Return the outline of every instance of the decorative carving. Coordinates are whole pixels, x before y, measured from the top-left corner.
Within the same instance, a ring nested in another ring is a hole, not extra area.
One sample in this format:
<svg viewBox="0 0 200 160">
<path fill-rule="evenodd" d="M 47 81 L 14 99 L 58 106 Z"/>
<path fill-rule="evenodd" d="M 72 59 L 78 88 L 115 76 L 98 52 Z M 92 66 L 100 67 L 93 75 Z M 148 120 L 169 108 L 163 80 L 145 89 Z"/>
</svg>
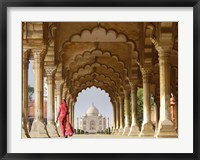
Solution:
<svg viewBox="0 0 200 160">
<path fill-rule="evenodd" d="M 44 58 L 46 54 L 46 49 L 41 50 L 43 51 L 37 51 L 33 52 L 34 64 L 34 69 L 39 68 L 41 68 L 43 66 L 44 62 Z"/>
<path fill-rule="evenodd" d="M 148 83 L 149 83 L 150 79 L 150 75 L 151 75 L 153 70 L 151 69 L 153 68 L 141 68 L 141 70 L 143 82 Z"/>
<path fill-rule="evenodd" d="M 56 67 L 54 66 L 47 66 L 49 67 L 45 67 L 45 70 L 47 77 L 52 76 L 54 76 L 56 71 Z"/>
<path fill-rule="evenodd" d="M 62 81 L 55 81 L 55 85 L 56 91 L 60 93 L 62 88 L 64 84 L 64 80 L 60 80 Z"/>
<path fill-rule="evenodd" d="M 130 91 L 129 90 L 125 90 L 124 92 L 125 98 L 124 96 L 125 100 L 129 100 L 130 98 Z"/>
<path fill-rule="evenodd" d="M 23 65 L 28 65 L 29 63 L 29 58 L 31 50 L 25 50 L 27 51 L 23 52 L 22 57 L 23 61 Z"/>
</svg>

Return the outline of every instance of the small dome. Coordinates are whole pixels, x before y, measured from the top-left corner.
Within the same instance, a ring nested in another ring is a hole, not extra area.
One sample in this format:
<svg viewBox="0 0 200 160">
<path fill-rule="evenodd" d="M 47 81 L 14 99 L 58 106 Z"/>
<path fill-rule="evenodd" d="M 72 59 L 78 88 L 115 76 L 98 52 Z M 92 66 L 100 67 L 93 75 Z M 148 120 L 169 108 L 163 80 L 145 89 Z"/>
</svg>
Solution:
<svg viewBox="0 0 200 160">
<path fill-rule="evenodd" d="M 92 106 L 88 108 L 87 113 L 86 111 L 87 116 L 98 116 L 99 112 L 97 108 L 92 104 Z"/>
</svg>

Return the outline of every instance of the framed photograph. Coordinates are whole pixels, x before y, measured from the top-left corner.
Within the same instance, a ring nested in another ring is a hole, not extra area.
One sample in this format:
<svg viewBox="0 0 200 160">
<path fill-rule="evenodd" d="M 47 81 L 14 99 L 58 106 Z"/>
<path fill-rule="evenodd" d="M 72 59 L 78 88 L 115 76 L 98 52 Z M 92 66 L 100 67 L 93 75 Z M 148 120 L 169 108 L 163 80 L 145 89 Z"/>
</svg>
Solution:
<svg viewBox="0 0 200 160">
<path fill-rule="evenodd" d="M 153 159 L 157 158 L 169 160 L 176 159 L 199 159 L 199 128 L 200 123 L 199 112 L 199 45 L 199 15 L 200 5 L 198 0 L 193 1 L 185 0 L 152 0 L 148 1 L 142 0 L 113 0 L 104 1 L 98 0 L 73 1 L 55 0 L 44 1 L 6 0 L 0 3 L 0 38 L 0 94 L 0 143 L 1 147 L 0 154 L 1 159 L 105 159 Z"/>
</svg>

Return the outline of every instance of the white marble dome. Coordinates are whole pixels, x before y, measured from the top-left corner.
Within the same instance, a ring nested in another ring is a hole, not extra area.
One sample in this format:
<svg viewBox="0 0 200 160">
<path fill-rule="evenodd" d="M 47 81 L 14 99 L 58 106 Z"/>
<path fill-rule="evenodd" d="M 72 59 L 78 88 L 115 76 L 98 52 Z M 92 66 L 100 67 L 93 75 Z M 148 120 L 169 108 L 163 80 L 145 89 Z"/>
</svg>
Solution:
<svg viewBox="0 0 200 160">
<path fill-rule="evenodd" d="M 92 103 L 92 106 L 88 108 L 87 112 L 86 113 L 87 116 L 98 116 L 99 115 L 99 111 Z"/>
</svg>

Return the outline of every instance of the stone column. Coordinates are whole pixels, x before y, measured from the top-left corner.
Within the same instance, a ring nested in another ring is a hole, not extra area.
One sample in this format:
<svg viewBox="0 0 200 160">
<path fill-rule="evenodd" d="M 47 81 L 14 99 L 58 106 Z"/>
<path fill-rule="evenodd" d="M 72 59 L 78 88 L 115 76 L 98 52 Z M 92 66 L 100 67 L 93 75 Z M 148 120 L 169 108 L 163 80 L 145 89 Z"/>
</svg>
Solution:
<svg viewBox="0 0 200 160">
<path fill-rule="evenodd" d="M 125 98 L 124 96 L 125 100 L 124 98 L 125 112 L 125 123 L 124 130 L 122 135 L 127 136 L 130 131 L 130 91 L 126 90 L 125 90 L 124 94 L 125 92 Z"/>
<path fill-rule="evenodd" d="M 70 117 L 71 121 L 70 119 L 72 127 L 74 128 L 74 103 L 72 99 L 71 100 L 71 104 L 69 109 L 70 109 L 71 116 Z"/>
<path fill-rule="evenodd" d="M 117 135 L 119 131 L 119 104 L 117 100 L 114 101 L 116 110 L 116 116 L 115 114 L 116 118 L 116 122 L 115 135 Z"/>
<path fill-rule="evenodd" d="M 62 92 L 62 88 L 64 83 L 61 79 L 60 81 L 55 81 L 56 93 L 56 103 L 57 101 L 56 108 L 56 116 L 57 114 L 56 118 L 58 116 L 59 108 L 61 104 Z M 58 122 L 57 126 L 57 130 L 59 134 L 59 136 L 62 136 L 62 134 L 59 122 Z"/>
<path fill-rule="evenodd" d="M 178 135 L 178 104 L 175 104 L 175 128 Z"/>
<path fill-rule="evenodd" d="M 45 69 L 47 77 L 47 90 L 48 94 L 47 105 L 47 130 L 51 138 L 52 137 L 57 137 L 59 136 L 57 130 L 57 128 L 55 122 L 55 111 L 54 94 L 54 78 L 56 69 L 57 68 L 53 66 L 51 67 L 46 67 Z"/>
<path fill-rule="evenodd" d="M 172 122 L 170 119 L 169 109 L 170 107 L 170 79 L 169 72 L 170 72 L 169 68 L 168 53 L 164 52 L 164 51 L 161 47 L 157 47 L 157 48 L 159 55 L 159 62 L 160 80 L 160 118 L 158 127 L 158 131 L 156 135 L 158 137 L 177 137 L 177 134 L 174 127 Z"/>
<path fill-rule="evenodd" d="M 68 95 L 67 98 L 67 103 L 69 110 L 69 121 L 71 124 L 71 118 L 72 120 L 71 115 L 71 109 L 72 111 L 71 106 L 72 101 L 71 100 L 70 95 Z"/>
<path fill-rule="evenodd" d="M 150 75 L 152 71 L 151 68 L 141 68 L 142 75 L 143 81 L 143 121 L 141 130 L 140 135 L 141 136 L 152 136 L 154 135 L 154 131 L 152 123 L 150 117 L 151 119 L 150 104 Z"/>
<path fill-rule="evenodd" d="M 158 113 L 158 107 L 156 103 L 154 103 L 155 113 L 155 129 L 157 132 L 158 126 L 158 115 L 159 111 Z"/>
<path fill-rule="evenodd" d="M 22 138 L 30 138 L 29 132 L 27 127 L 28 115 L 28 74 L 29 58 L 29 52 L 27 51 L 23 53 L 23 59 L 22 72 L 23 70 L 22 75 L 23 76 L 22 81 L 23 81 L 22 86 L 23 91 L 21 92 L 23 93 L 22 100 L 23 104 L 22 113 Z"/>
<path fill-rule="evenodd" d="M 55 81 L 56 89 L 56 100 L 57 104 L 56 105 L 56 112 L 57 110 L 56 114 L 58 114 L 59 108 L 61 104 L 62 96 L 62 88 L 64 83 L 61 79 L 61 81 Z"/>
<path fill-rule="evenodd" d="M 34 119 L 31 130 L 30 135 L 32 137 L 49 137 L 46 127 L 44 123 L 43 110 L 43 84 L 44 62 L 44 58 L 46 50 L 41 52 L 35 52 L 33 53 L 34 61 L 34 77 L 35 101 L 35 112 Z"/>
<path fill-rule="evenodd" d="M 56 121 L 57 115 L 57 106 L 56 108 L 57 102 L 57 98 L 55 94 L 56 93 L 55 84 L 54 87 L 54 114 L 55 112 L 54 117 Z"/>
<path fill-rule="evenodd" d="M 122 135 L 124 130 L 124 98 L 121 96 L 118 97 L 119 102 L 119 106 L 120 110 L 119 108 L 120 114 L 120 127 L 118 135 Z"/>
<path fill-rule="evenodd" d="M 132 107 L 132 111 L 131 116 L 132 114 L 132 121 L 131 128 L 129 134 L 129 136 L 138 136 L 139 134 L 139 128 L 137 122 L 137 88 L 136 84 L 132 84 L 131 87 L 131 97 Z"/>
<path fill-rule="evenodd" d="M 113 103 L 112 102 L 113 112 L 113 123 L 112 134 L 114 134 L 116 126 L 116 109 Z"/>
<path fill-rule="evenodd" d="M 69 120 L 72 125 L 72 113 L 73 115 L 72 110 L 72 102 L 73 104 L 71 97 L 69 101 L 70 102 L 69 105 L 69 113 L 70 111 L 69 116 Z"/>
<path fill-rule="evenodd" d="M 67 93 L 67 88 L 65 87 L 63 87 L 62 98 L 63 99 L 65 99 L 66 101 L 67 104 L 66 95 Z"/>
</svg>

